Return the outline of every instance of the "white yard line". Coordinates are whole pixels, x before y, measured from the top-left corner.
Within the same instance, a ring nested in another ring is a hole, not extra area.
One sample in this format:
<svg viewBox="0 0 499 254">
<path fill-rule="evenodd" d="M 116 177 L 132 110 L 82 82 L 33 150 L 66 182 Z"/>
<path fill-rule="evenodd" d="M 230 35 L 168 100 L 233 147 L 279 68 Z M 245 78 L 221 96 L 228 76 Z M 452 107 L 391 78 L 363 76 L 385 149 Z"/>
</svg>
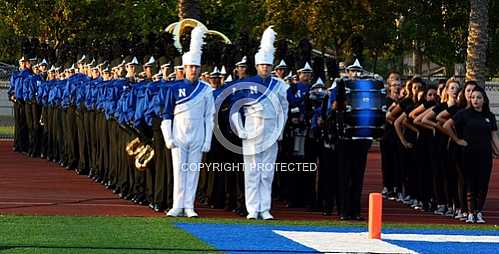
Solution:
<svg viewBox="0 0 499 254">
<path fill-rule="evenodd" d="M 274 232 L 298 243 L 321 252 L 336 252 L 334 253 L 343 252 L 368 253 L 417 253 L 413 251 L 381 240 L 367 238 L 367 233 L 345 233 L 323 232 L 312 232 L 290 231 L 286 231 L 274 230 Z"/>
<path fill-rule="evenodd" d="M 370 239 L 367 236 L 367 232 L 355 233 L 323 232 L 284 231 L 280 230 L 274 230 L 274 232 L 298 243 L 321 252 L 350 252 L 373 253 L 416 253 L 415 251 L 386 242 L 383 240 L 408 241 L 430 242 L 437 243 L 445 242 L 466 243 L 490 243 L 499 244 L 499 236 L 485 235 L 454 235 L 432 234 L 382 234 L 382 240 Z"/>
</svg>

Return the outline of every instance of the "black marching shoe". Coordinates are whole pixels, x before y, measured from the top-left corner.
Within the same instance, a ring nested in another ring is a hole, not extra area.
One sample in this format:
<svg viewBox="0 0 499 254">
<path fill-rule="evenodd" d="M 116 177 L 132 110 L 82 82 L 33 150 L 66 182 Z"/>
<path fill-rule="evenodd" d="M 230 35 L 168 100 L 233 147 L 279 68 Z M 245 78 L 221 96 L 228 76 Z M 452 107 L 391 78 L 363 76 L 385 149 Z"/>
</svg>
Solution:
<svg viewBox="0 0 499 254">
<path fill-rule="evenodd" d="M 365 221 L 365 218 L 360 215 L 355 215 L 357 216 L 353 216 L 352 219 L 358 221 Z"/>
<path fill-rule="evenodd" d="M 351 219 L 349 216 L 343 215 L 338 218 L 342 221 L 346 221 Z"/>
</svg>

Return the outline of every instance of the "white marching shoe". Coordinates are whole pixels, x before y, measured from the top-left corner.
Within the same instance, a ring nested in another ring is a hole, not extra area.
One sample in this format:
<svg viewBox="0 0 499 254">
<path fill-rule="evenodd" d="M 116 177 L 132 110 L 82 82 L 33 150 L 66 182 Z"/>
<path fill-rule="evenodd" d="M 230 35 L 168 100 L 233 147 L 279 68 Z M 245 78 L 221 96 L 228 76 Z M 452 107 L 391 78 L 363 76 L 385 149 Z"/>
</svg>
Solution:
<svg viewBox="0 0 499 254">
<path fill-rule="evenodd" d="M 169 217 L 179 217 L 184 215 L 183 209 L 179 208 L 173 208 L 169 210 L 166 215 Z"/>
<path fill-rule="evenodd" d="M 256 212 L 249 212 L 247 216 L 245 217 L 249 220 L 254 220 L 258 219 L 258 213 Z"/>
<path fill-rule="evenodd" d="M 466 223 L 475 223 L 475 218 L 473 214 L 471 213 L 468 214 L 468 220 L 467 218 Z"/>
<path fill-rule="evenodd" d="M 195 209 L 185 209 L 185 215 L 189 218 L 199 217 L 199 215 L 193 210 Z"/>
<path fill-rule="evenodd" d="M 480 212 L 479 211 L 476 215 L 476 223 L 482 224 L 486 223 L 484 219 L 483 218 L 483 214 Z"/>
<path fill-rule="evenodd" d="M 274 218 L 270 213 L 269 211 L 263 211 L 265 212 L 261 212 L 260 215 L 263 220 L 273 220 Z"/>
</svg>

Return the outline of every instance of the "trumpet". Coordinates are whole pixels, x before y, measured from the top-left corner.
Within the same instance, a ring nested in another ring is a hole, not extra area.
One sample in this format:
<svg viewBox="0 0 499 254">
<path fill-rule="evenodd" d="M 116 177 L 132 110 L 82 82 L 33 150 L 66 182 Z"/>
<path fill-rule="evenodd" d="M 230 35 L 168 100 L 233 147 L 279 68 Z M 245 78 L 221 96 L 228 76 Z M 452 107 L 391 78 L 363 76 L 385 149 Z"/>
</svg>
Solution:
<svg viewBox="0 0 499 254">
<path fill-rule="evenodd" d="M 155 154 L 154 150 L 150 145 L 146 145 L 135 158 L 135 166 L 138 171 L 142 171 L 146 170 L 148 163 L 151 161 Z"/>
</svg>

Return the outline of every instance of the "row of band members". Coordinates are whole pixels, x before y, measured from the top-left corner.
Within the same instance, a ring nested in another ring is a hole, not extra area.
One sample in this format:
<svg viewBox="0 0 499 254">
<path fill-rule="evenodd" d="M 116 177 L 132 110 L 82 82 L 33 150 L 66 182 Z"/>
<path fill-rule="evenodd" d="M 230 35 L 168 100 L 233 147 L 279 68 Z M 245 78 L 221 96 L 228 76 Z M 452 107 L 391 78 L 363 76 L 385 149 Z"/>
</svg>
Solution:
<svg viewBox="0 0 499 254">
<path fill-rule="evenodd" d="M 495 135 L 495 118 L 490 112 L 486 95 L 473 81 L 467 83 L 458 97 L 459 82 L 451 80 L 439 87 L 425 87 L 424 82 L 417 78 L 408 81 L 404 89 L 400 89 L 400 76 L 396 73 L 391 73 L 388 78 L 390 111 L 387 115 L 387 129 L 382 141 L 383 177 L 386 195 L 391 199 L 395 198 L 408 204 L 417 209 L 435 209 L 435 213 L 443 213 L 465 219 L 469 222 L 484 222 L 482 211 L 492 164 L 492 153 L 497 147 Z M 288 126 L 282 148 L 279 157 L 279 161 L 306 161 L 313 162 L 322 161 L 322 165 L 330 164 L 327 171 L 324 166 L 315 173 L 305 172 L 289 174 L 283 173 L 276 175 L 274 196 L 286 200 L 289 207 L 302 206 L 322 209 L 325 215 L 331 214 L 334 202 L 342 219 L 355 218 L 362 219 L 360 215 L 360 206 L 353 212 L 341 212 L 341 206 L 348 207 L 351 198 L 345 197 L 342 186 L 351 184 L 361 188 L 352 196 L 359 196 L 362 189 L 363 169 L 347 181 L 342 165 L 346 160 L 340 159 L 350 155 L 344 152 L 349 145 L 346 141 L 335 146 L 325 145 L 312 135 L 306 139 L 306 152 L 300 152 L 296 145 L 296 134 L 300 132 L 300 128 L 289 127 L 304 122 L 308 124 L 314 123 L 290 117 L 290 122 Z M 214 207 L 223 207 L 244 214 L 244 207 L 241 177 L 236 174 L 219 176 L 213 172 L 201 177 L 199 192 L 202 202 L 210 203 Z M 470 122 L 468 118 L 482 115 L 486 124 L 481 128 L 489 128 L 487 134 L 489 139 L 477 139 L 472 135 L 465 149 L 447 140 L 449 135 L 462 145 L 464 141 L 457 138 L 473 133 L 465 128 L 477 128 L 477 126 L 462 126 Z M 310 86 L 310 72 L 301 70 L 300 81 L 292 86 L 288 95 L 290 102 L 299 95 L 306 98 L 313 94 L 299 88 Z M 459 153 L 472 151 L 476 144 L 482 144 L 482 148 L 488 145 L 488 153 L 479 153 L 483 157 L 473 160 L 485 163 L 475 165 L 465 160 L 466 156 L 455 156 Z M 121 195 L 133 199 L 141 203 L 149 203 L 158 211 L 168 206 L 143 195 Z M 96 180 L 105 182 L 108 186 L 116 188 L 116 183 L 98 174 L 91 174 Z M 465 174 L 466 165 L 482 169 L 469 176 Z M 79 172 L 87 172 L 88 165 L 75 166 Z M 129 184 L 138 187 L 146 181 L 139 176 L 136 180 L 139 184 Z M 476 107 L 472 106 L 473 88 L 477 98 Z M 458 122 L 453 117 L 459 109 L 466 113 L 457 114 Z M 61 144 L 59 150 L 70 147 L 70 144 Z M 52 136 L 52 143 L 56 143 L 59 138 Z M 215 162 L 217 153 L 213 152 L 211 157 Z M 28 135 L 30 141 L 35 140 L 34 135 Z M 59 159 L 63 165 L 72 164 Z M 128 171 L 129 175 L 142 173 Z M 369 148 L 370 144 L 368 141 L 364 146 Z M 304 111 L 316 110 L 315 107 Z M 452 128 L 454 123 L 459 128 Z M 473 115 L 476 111 L 482 114 Z M 71 121 L 66 121 L 68 127 Z M 71 128 L 61 128 L 67 131 Z M 48 156 L 52 159 L 58 156 Z M 74 158 L 79 156 L 73 153 Z M 334 183 L 334 178 L 339 181 Z M 304 102 L 299 100 L 297 104 Z"/>
</svg>

